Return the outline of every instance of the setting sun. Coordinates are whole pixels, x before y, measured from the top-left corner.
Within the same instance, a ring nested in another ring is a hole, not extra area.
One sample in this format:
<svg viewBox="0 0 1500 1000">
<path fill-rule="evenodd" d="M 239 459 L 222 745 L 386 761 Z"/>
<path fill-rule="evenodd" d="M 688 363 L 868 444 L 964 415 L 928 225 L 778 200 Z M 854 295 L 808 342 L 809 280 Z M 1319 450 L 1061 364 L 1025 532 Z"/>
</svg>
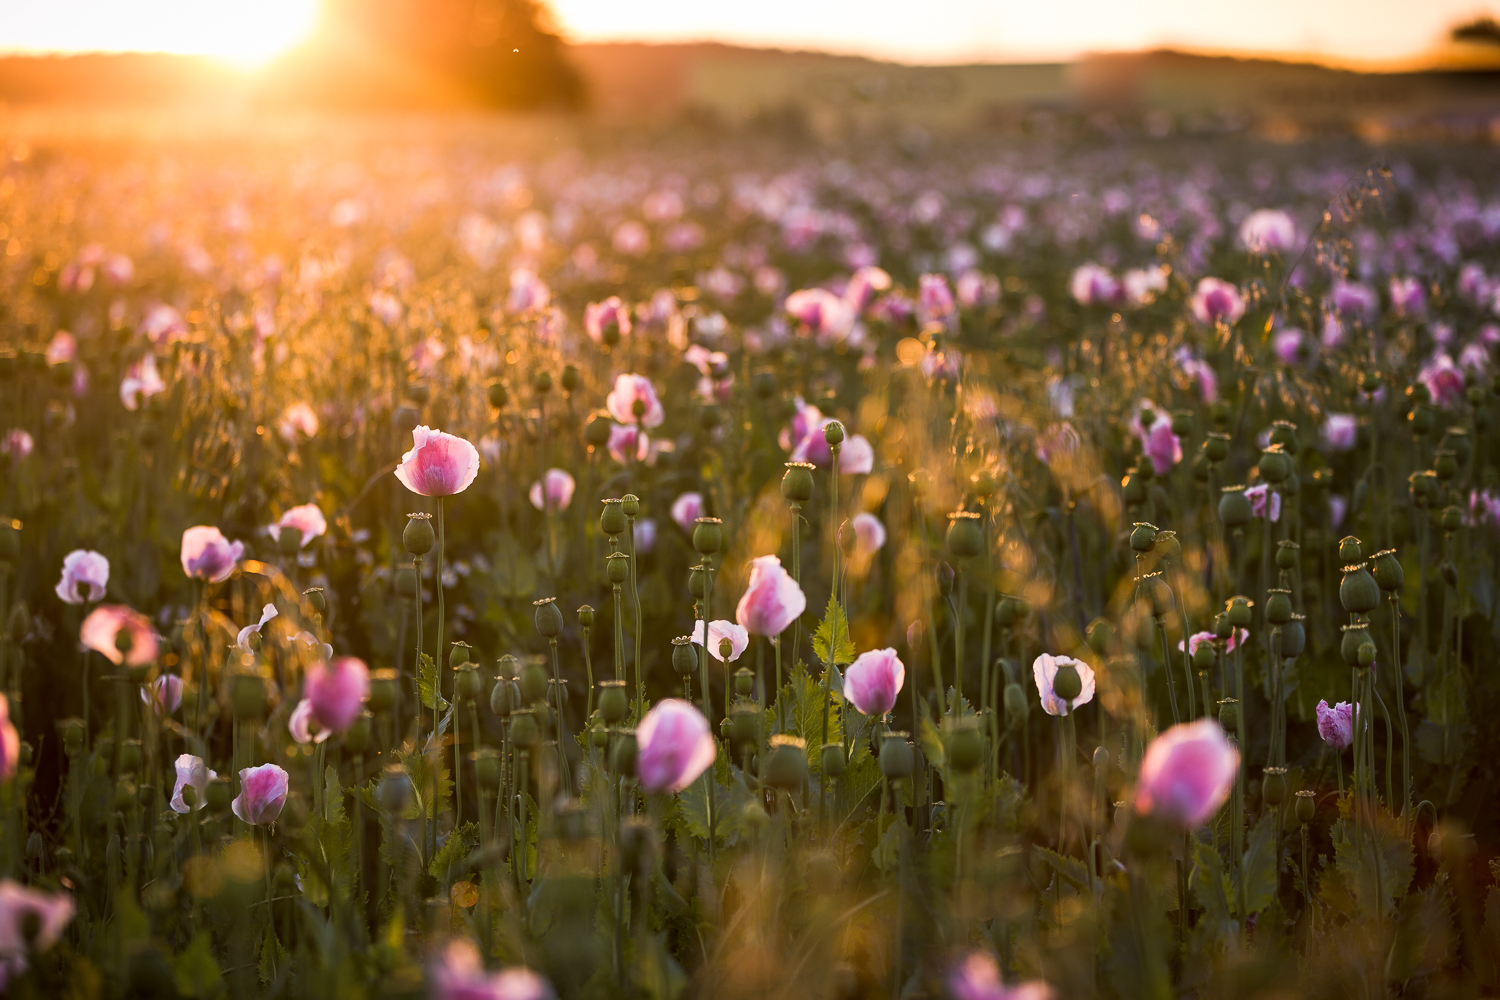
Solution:
<svg viewBox="0 0 1500 1000">
<path fill-rule="evenodd" d="M 5 24 L 0 30 L 0 47 L 13 51 L 146 51 L 209 55 L 245 68 L 257 67 L 303 39 L 315 28 L 320 0 L 137 0 L 128 4 L 106 0 L 71 0 L 55 4 L 0 4 Z"/>
</svg>

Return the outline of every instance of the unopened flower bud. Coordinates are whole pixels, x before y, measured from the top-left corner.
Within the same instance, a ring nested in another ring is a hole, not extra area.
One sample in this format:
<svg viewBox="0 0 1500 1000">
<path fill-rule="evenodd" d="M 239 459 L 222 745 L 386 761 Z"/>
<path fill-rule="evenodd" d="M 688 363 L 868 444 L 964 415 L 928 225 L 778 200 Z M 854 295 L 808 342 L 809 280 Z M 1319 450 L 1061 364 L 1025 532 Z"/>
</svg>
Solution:
<svg viewBox="0 0 1500 1000">
<path fill-rule="evenodd" d="M 1008 724 L 1013 726 L 1018 725 L 1026 718 L 1029 708 L 1024 690 L 1015 681 L 1007 684 L 1004 690 L 1003 701 Z"/>
<path fill-rule="evenodd" d="M 951 565 L 944 561 L 939 563 L 936 572 L 937 585 L 940 596 L 945 599 L 951 595 L 953 588 L 955 574 Z"/>
</svg>

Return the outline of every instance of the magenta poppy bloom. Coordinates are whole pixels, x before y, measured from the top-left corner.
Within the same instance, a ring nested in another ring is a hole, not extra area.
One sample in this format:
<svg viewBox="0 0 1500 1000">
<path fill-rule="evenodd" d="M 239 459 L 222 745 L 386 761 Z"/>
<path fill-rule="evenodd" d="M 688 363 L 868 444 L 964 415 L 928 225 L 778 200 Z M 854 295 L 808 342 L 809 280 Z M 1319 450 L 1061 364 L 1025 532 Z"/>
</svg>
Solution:
<svg viewBox="0 0 1500 1000">
<path fill-rule="evenodd" d="M 536 509 L 541 510 L 563 511 L 570 505 L 575 489 L 575 479 L 563 469 L 552 468 L 545 473 L 542 480 L 533 483 L 529 492 L 529 500 Z"/>
<path fill-rule="evenodd" d="M 1464 400 L 1465 377 L 1462 370 L 1456 365 L 1448 354 L 1440 352 L 1434 355 L 1430 361 L 1418 373 L 1417 377 L 1428 389 L 1435 404 L 1445 409 L 1450 409 Z"/>
<path fill-rule="evenodd" d="M 881 268 L 871 265 L 857 267 L 844 291 L 844 301 L 857 313 L 863 311 L 869 304 L 875 292 L 889 290 L 892 285 L 891 276 Z"/>
<path fill-rule="evenodd" d="M 130 608 L 120 605 L 100 605 L 85 618 L 80 629 L 80 643 L 102 654 L 115 665 L 142 666 L 155 660 L 158 653 L 158 639 L 149 619 Z M 124 631 L 130 638 L 128 652 L 122 653 L 118 646 L 118 635 Z"/>
<path fill-rule="evenodd" d="M 1116 305 L 1122 300 L 1122 287 L 1109 269 L 1094 263 L 1086 263 L 1076 268 L 1071 277 L 1069 287 L 1070 294 L 1080 305 Z"/>
<path fill-rule="evenodd" d="M 918 313 L 923 322 L 945 322 L 956 313 L 956 305 L 952 291 L 944 274 L 920 274 L 918 290 Z"/>
<path fill-rule="evenodd" d="M 749 634 L 745 628 L 729 620 L 714 620 L 707 623 L 709 642 L 706 647 L 710 655 L 721 662 L 731 662 L 738 659 L 748 646 Z M 695 624 L 695 630 L 690 639 L 694 644 L 703 645 L 704 627 L 705 623 L 700 619 Z M 731 651 L 727 661 L 720 654 L 721 641 L 727 637 L 731 643 Z"/>
<path fill-rule="evenodd" d="M 284 411 L 278 423 L 278 433 L 287 443 L 295 445 L 298 441 L 315 437 L 320 429 L 320 422 L 316 412 L 308 403 L 299 401 L 292 404 Z"/>
<path fill-rule="evenodd" d="M 629 309 L 618 296 L 610 296 L 601 302 L 588 304 L 585 309 L 584 324 L 588 336 L 596 343 L 603 343 L 606 332 L 612 329 L 621 337 L 630 335 L 632 329 Z"/>
<path fill-rule="evenodd" d="M 177 758 L 175 764 L 176 780 L 172 797 L 169 804 L 171 809 L 179 814 L 186 814 L 191 811 L 183 797 L 184 788 L 191 787 L 195 790 L 195 802 L 194 809 L 202 810 L 207 805 L 205 791 L 209 782 L 218 776 L 215 771 L 208 769 L 202 758 L 184 753 Z"/>
<path fill-rule="evenodd" d="M 842 298 L 823 288 L 811 288 L 794 292 L 786 298 L 784 305 L 786 312 L 808 331 L 815 335 L 842 339 L 852 330 L 856 317 L 854 309 Z"/>
<path fill-rule="evenodd" d="M 281 530 L 292 530 L 300 532 L 301 540 L 300 544 L 303 548 L 314 539 L 324 534 L 327 529 L 326 519 L 316 504 L 308 503 L 290 508 L 281 516 L 276 525 L 272 526 L 271 533 L 279 541 Z"/>
<path fill-rule="evenodd" d="M 1393 310 L 1398 316 L 1417 318 L 1424 316 L 1427 310 L 1427 298 L 1425 290 L 1417 278 L 1392 276 L 1390 280 L 1390 297 Z"/>
<path fill-rule="evenodd" d="M 523 967 L 512 967 L 492 973 L 486 971 L 477 948 L 467 938 L 455 938 L 443 951 L 431 969 L 432 994 L 435 1000 L 550 1000 L 554 995 L 546 980 L 531 970 Z"/>
<path fill-rule="evenodd" d="M 607 447 L 610 456 L 621 465 L 625 465 L 646 460 L 650 454 L 650 441 L 648 435 L 636 424 L 612 424 Z"/>
<path fill-rule="evenodd" d="M 616 379 L 613 390 L 606 397 L 606 407 L 613 418 L 621 424 L 637 424 L 646 428 L 653 428 L 661 425 L 665 419 L 664 410 L 649 379 L 638 374 L 620 374 Z"/>
<path fill-rule="evenodd" d="M 517 268 L 511 272 L 509 292 L 505 310 L 514 315 L 545 310 L 551 302 L 551 289 L 529 268 Z"/>
<path fill-rule="evenodd" d="M 1262 483 L 1247 488 L 1244 492 L 1246 497 L 1251 501 L 1253 514 L 1258 519 L 1264 519 L 1266 515 L 1267 496 L 1270 495 L 1270 520 L 1278 523 L 1281 511 L 1281 494 L 1270 490 L 1268 484 Z"/>
<path fill-rule="evenodd" d="M 1284 365 L 1296 364 L 1302 357 L 1303 346 L 1307 339 L 1303 331 L 1296 328 L 1284 328 L 1272 334 L 1272 350 L 1278 362 Z"/>
<path fill-rule="evenodd" d="M 0 453 L 6 454 L 13 463 L 18 463 L 29 457 L 34 449 L 34 441 L 32 435 L 24 429 L 18 428 L 12 428 L 0 441 Z"/>
<path fill-rule="evenodd" d="M 1187 654 L 1192 655 L 1200 645 L 1217 641 L 1214 632 L 1202 631 L 1190 636 L 1186 646 Z M 1239 643 L 1248 638 L 1248 630 L 1242 628 L 1233 630 L 1226 643 L 1226 652 L 1233 652 Z M 1179 651 L 1184 649 L 1184 643 L 1179 640 L 1178 647 Z"/>
<path fill-rule="evenodd" d="M 1206 277 L 1200 280 L 1190 301 L 1190 308 L 1195 318 L 1204 325 L 1222 324 L 1232 327 L 1245 313 L 1245 301 L 1235 285 L 1214 277 Z"/>
<path fill-rule="evenodd" d="M 288 719 L 287 725 L 288 731 L 297 743 L 303 745 L 321 743 L 328 739 L 333 733 L 319 724 L 313 714 L 313 704 L 309 699 L 304 697 L 297 703 Z"/>
<path fill-rule="evenodd" d="M 1277 209 L 1260 209 L 1249 213 L 1242 222 L 1238 234 L 1240 244 L 1252 254 L 1286 253 L 1294 248 L 1297 240 L 1297 226 L 1288 213 Z"/>
<path fill-rule="evenodd" d="M 1134 807 L 1138 813 L 1155 815 L 1188 828 L 1200 826 L 1224 803 L 1233 787 L 1239 766 L 1239 755 L 1215 719 L 1202 719 L 1195 722 L 1173 726 L 1150 743 L 1143 758 L 1137 782 Z"/>
<path fill-rule="evenodd" d="M 28 954 L 45 952 L 57 943 L 74 914 L 74 903 L 69 895 L 42 892 L 25 887 L 8 878 L 0 881 L 0 990 L 4 990 L 10 977 L 24 973 L 28 967 Z"/>
<path fill-rule="evenodd" d="M 1071 709 L 1075 709 L 1091 701 L 1095 693 L 1095 673 L 1087 663 L 1070 657 L 1041 654 L 1034 660 L 1033 667 L 1034 679 L 1044 711 L 1053 716 L 1067 716 L 1070 711 L 1070 704 L 1055 693 L 1054 684 L 1057 672 L 1065 664 L 1072 664 L 1076 670 L 1082 683 L 1080 694 L 1071 703 Z"/>
<path fill-rule="evenodd" d="M 750 634 L 777 637 L 806 610 L 806 598 L 800 586 L 782 566 L 778 557 L 767 555 L 752 559 L 749 583 L 737 607 L 736 619 Z"/>
<path fill-rule="evenodd" d="M 18 733 L 8 714 L 8 700 L 4 694 L 0 694 L 0 782 L 8 781 L 13 778 L 19 765 L 20 741 Z"/>
<path fill-rule="evenodd" d="M 120 386 L 120 395 L 122 403 L 127 410 L 135 411 L 143 400 L 166 391 L 166 385 L 159 375 L 153 355 L 148 354 L 141 360 L 131 365 L 122 379 Z"/>
<path fill-rule="evenodd" d="M 169 674 L 160 675 L 150 686 L 151 697 L 144 687 L 140 693 L 141 700 L 152 707 L 158 715 L 171 715 L 179 708 L 182 700 L 184 684 L 181 677 Z"/>
<path fill-rule="evenodd" d="M 867 553 L 875 552 L 883 547 L 887 539 L 887 532 L 882 522 L 873 513 L 861 512 L 852 519 L 851 526 L 855 536 L 856 550 Z"/>
<path fill-rule="evenodd" d="M 854 434 L 844 441 L 841 447 L 839 462 L 839 473 L 848 475 L 867 474 L 872 471 L 874 462 L 874 450 L 870 441 L 862 435 Z"/>
<path fill-rule="evenodd" d="M 96 602 L 105 597 L 110 568 L 107 558 L 98 552 L 80 549 L 69 553 L 64 560 L 61 578 L 54 590 L 63 601 L 76 605 Z M 82 589 L 87 586 L 86 597 Z"/>
<path fill-rule="evenodd" d="M 613 232 L 611 242 L 616 252 L 629 256 L 641 256 L 649 250 L 650 238 L 648 230 L 640 221 L 628 220 L 619 225 Z"/>
<path fill-rule="evenodd" d="M 200 525 L 189 528 L 183 533 L 181 547 L 181 563 L 186 576 L 216 583 L 227 579 L 233 572 L 244 551 L 243 542 L 230 543 L 217 527 Z"/>
<path fill-rule="evenodd" d="M 366 664 L 357 658 L 345 656 L 337 658 L 326 664 L 316 663 L 309 668 L 304 683 L 304 695 L 312 704 L 313 715 L 320 724 L 335 733 L 341 733 L 348 729 L 356 720 L 369 693 L 369 673 Z"/>
<path fill-rule="evenodd" d="M 702 494 L 695 491 L 681 493 L 670 506 L 670 515 L 673 521 L 685 532 L 691 535 L 697 519 L 704 516 L 704 506 Z"/>
<path fill-rule="evenodd" d="M 1357 440 L 1357 420 L 1353 414 L 1341 413 L 1329 413 L 1326 418 L 1322 430 L 1322 436 L 1326 447 L 1333 452 L 1346 452 L 1354 448 Z"/>
<path fill-rule="evenodd" d="M 1331 708 L 1325 700 L 1321 700 L 1316 707 L 1316 717 L 1319 734 L 1326 744 L 1336 751 L 1342 751 L 1353 743 L 1355 713 L 1353 704 L 1347 702 L 1339 702 Z"/>
<path fill-rule="evenodd" d="M 696 707 L 680 699 L 665 699 L 654 706 L 641 721 L 635 732 L 639 748 L 637 768 L 639 780 L 645 790 L 652 793 L 677 793 L 697 779 L 715 761 L 716 749 L 707 720 Z"/>
<path fill-rule="evenodd" d="M 411 491 L 426 496 L 451 496 L 465 491 L 476 478 L 480 462 L 478 449 L 466 439 L 418 425 L 413 431 L 414 447 L 404 454 L 395 474 L 399 481 Z"/>
<path fill-rule="evenodd" d="M 1343 316 L 1356 316 L 1368 320 L 1374 317 L 1378 312 L 1379 302 L 1376 292 L 1366 284 L 1340 280 L 1333 283 L 1329 297 L 1334 309 Z"/>
<path fill-rule="evenodd" d="M 251 825 L 268 825 L 278 818 L 285 804 L 289 789 L 289 777 L 287 772 L 278 765 L 268 764 L 242 769 L 239 774 L 241 791 L 230 807 L 237 818 Z"/>
<path fill-rule="evenodd" d="M 866 716 L 882 716 L 892 710 L 904 683 L 905 671 L 904 665 L 892 647 L 861 653 L 848 668 L 845 674 L 843 692 L 844 698 Z"/>
<path fill-rule="evenodd" d="M 976 951 L 971 953 L 953 967 L 946 980 L 954 1000 L 1052 1000 L 1055 994 L 1048 984 L 1040 980 L 1030 980 L 1008 988 L 1003 984 L 995 958 L 987 952 Z"/>
</svg>

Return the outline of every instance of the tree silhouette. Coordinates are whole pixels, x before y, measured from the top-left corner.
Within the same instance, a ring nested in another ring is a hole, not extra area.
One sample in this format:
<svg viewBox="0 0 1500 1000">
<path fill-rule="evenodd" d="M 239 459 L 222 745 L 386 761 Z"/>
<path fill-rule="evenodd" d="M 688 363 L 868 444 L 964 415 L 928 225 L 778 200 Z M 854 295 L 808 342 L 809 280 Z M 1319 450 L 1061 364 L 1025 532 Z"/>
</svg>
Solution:
<svg viewBox="0 0 1500 1000">
<path fill-rule="evenodd" d="M 1459 42 L 1467 42 L 1500 46 L 1500 24 L 1492 17 L 1484 16 L 1454 27 L 1450 34 L 1451 40 Z"/>
</svg>

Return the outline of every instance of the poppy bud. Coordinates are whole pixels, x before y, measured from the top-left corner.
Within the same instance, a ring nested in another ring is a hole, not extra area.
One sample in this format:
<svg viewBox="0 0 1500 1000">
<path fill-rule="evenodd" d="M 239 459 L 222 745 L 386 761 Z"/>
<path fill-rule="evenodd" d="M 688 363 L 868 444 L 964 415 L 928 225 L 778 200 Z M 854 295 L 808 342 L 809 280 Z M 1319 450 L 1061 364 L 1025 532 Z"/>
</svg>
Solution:
<svg viewBox="0 0 1500 1000">
<path fill-rule="evenodd" d="M 1027 716 L 1029 708 L 1024 690 L 1017 683 L 1011 682 L 1006 685 L 1003 697 L 1006 716 L 1009 725 L 1017 725 Z"/>
<path fill-rule="evenodd" d="M 371 673 L 368 704 L 371 710 L 378 714 L 388 713 L 394 708 L 399 694 L 398 672 L 391 669 L 380 669 Z"/>
<path fill-rule="evenodd" d="M 394 578 L 394 588 L 397 595 L 403 598 L 413 598 L 417 595 L 418 585 L 418 579 L 414 567 L 408 566 L 402 566 L 396 572 Z"/>
<path fill-rule="evenodd" d="M 595 448 L 603 447 L 609 440 L 611 429 L 611 421 L 606 415 L 596 413 L 590 416 L 585 424 L 584 431 L 585 442 Z"/>
<path fill-rule="evenodd" d="M 1205 439 L 1203 447 L 1203 452 L 1210 462 L 1217 463 L 1223 462 L 1228 457 L 1230 436 L 1219 432 L 1209 432 Z"/>
<path fill-rule="evenodd" d="M 953 588 L 955 573 L 951 565 L 944 561 L 938 564 L 936 571 L 936 576 L 939 593 L 945 599 L 951 595 Z"/>
<path fill-rule="evenodd" d="M 1171 422 L 1171 432 L 1178 437 L 1187 437 L 1191 435 L 1193 428 L 1193 414 L 1188 411 L 1179 411 L 1173 415 Z"/>
<path fill-rule="evenodd" d="M 786 500 L 796 503 L 805 503 L 811 498 L 814 488 L 814 480 L 811 472 L 815 467 L 812 463 L 802 462 L 787 462 L 785 465 L 786 471 L 781 482 L 781 493 Z"/>
<path fill-rule="evenodd" d="M 537 630 L 542 636 L 551 639 L 555 638 L 560 632 L 563 626 L 563 617 L 555 602 L 556 597 L 550 597 L 533 602 L 536 609 L 534 619 Z"/>
<path fill-rule="evenodd" d="M 1214 665 L 1216 658 L 1216 652 L 1212 643 L 1206 642 L 1200 642 L 1193 648 L 1192 661 L 1194 668 L 1201 671 L 1209 669 Z"/>
<path fill-rule="evenodd" d="M 961 724 L 953 728 L 948 737 L 946 751 L 948 760 L 959 773 L 969 773 L 976 769 L 983 760 L 984 752 L 984 740 L 975 724 Z M 1072 671 L 1076 678 L 1076 670 Z"/>
<path fill-rule="evenodd" d="M 626 689 L 626 682 L 621 680 L 603 680 L 595 684 L 599 694 L 599 708 L 601 716 L 607 724 L 614 725 L 626 718 L 629 713 L 629 701 Z"/>
<path fill-rule="evenodd" d="M 709 570 L 705 564 L 700 564 L 691 568 L 689 580 L 689 589 L 691 596 L 700 600 L 704 598 L 706 590 L 707 578 Z"/>
<path fill-rule="evenodd" d="M 1295 792 L 1295 815 L 1300 823 L 1306 824 L 1312 821 L 1316 813 L 1316 791 L 1304 789 Z"/>
<path fill-rule="evenodd" d="M 539 658 L 531 658 L 522 668 L 520 674 L 520 687 L 523 703 L 532 705 L 543 700 L 547 694 L 549 678 L 543 661 Z"/>
<path fill-rule="evenodd" d="M 1245 493 L 1245 487 L 1241 485 L 1223 487 L 1218 508 L 1220 520 L 1225 526 L 1232 529 L 1242 527 L 1254 519 L 1254 509 L 1251 501 Z"/>
<path fill-rule="evenodd" d="M 511 715 L 511 736 L 516 745 L 525 748 L 534 747 L 540 740 L 540 729 L 535 714 L 531 708 L 517 710 Z"/>
<path fill-rule="evenodd" d="M 1155 526 L 1145 522 L 1139 522 L 1134 524 L 1129 540 L 1132 550 L 1141 553 L 1151 552 L 1158 531 Z"/>
<path fill-rule="evenodd" d="M 544 396 L 550 392 L 553 386 L 553 380 L 549 371 L 542 370 L 535 373 L 532 380 L 532 389 L 538 395 Z"/>
<path fill-rule="evenodd" d="M 1303 615 L 1293 614 L 1288 622 L 1282 626 L 1280 641 L 1280 655 L 1285 658 L 1294 658 L 1300 655 L 1304 651 L 1306 640 L 1305 619 Z"/>
<path fill-rule="evenodd" d="M 1341 626 L 1342 636 L 1340 647 L 1341 657 L 1346 665 L 1353 667 L 1361 666 L 1361 647 L 1372 642 L 1367 627 L 1368 623 L 1361 619 L 1356 624 Z"/>
<path fill-rule="evenodd" d="M 845 429 L 840 421 L 832 420 L 823 427 L 823 436 L 830 449 L 841 445 L 845 438 Z"/>
<path fill-rule="evenodd" d="M 637 496 L 631 493 L 627 493 L 621 499 L 621 507 L 623 512 L 627 518 L 634 518 L 639 515 L 641 502 Z"/>
<path fill-rule="evenodd" d="M 1102 656 L 1106 654 L 1114 639 L 1115 631 L 1113 624 L 1106 618 L 1098 617 L 1089 624 L 1086 630 L 1086 641 L 1089 648 L 1097 655 Z"/>
<path fill-rule="evenodd" d="M 1291 601 L 1291 591 L 1286 589 L 1272 587 L 1269 591 L 1265 607 L 1266 620 L 1269 624 L 1278 626 L 1283 625 L 1290 621 L 1293 611 Z"/>
<path fill-rule="evenodd" d="M 979 523 L 980 517 L 976 512 L 958 511 L 949 515 L 950 523 L 947 535 L 947 546 L 956 558 L 967 559 L 979 555 L 983 550 L 983 535 Z"/>
<path fill-rule="evenodd" d="M 915 761 L 911 745 L 908 741 L 908 733 L 901 731 L 892 731 L 884 734 L 879 755 L 879 762 L 882 773 L 887 779 L 892 780 L 908 777 L 913 773 Z"/>
<path fill-rule="evenodd" d="M 496 380 L 489 383 L 487 387 L 487 393 L 490 404 L 497 409 L 504 409 L 508 401 L 508 391 L 506 386 L 502 381 Z"/>
<path fill-rule="evenodd" d="M 1229 624 L 1234 628 L 1248 628 L 1253 620 L 1252 608 L 1254 604 L 1247 598 L 1238 595 L 1230 599 L 1227 610 Z"/>
<path fill-rule="evenodd" d="M 424 513 L 411 513 L 403 534 L 403 543 L 406 551 L 417 556 L 424 555 L 432 549 L 435 543 L 435 535 L 431 522 L 431 515 Z"/>
<path fill-rule="evenodd" d="M 457 697 L 466 700 L 474 700 L 478 695 L 482 686 L 482 681 L 477 669 L 477 665 L 470 663 L 463 663 L 456 671 L 454 681 L 454 690 Z"/>
<path fill-rule="evenodd" d="M 1239 704 L 1237 699 L 1229 698 L 1221 700 L 1217 703 L 1219 711 L 1218 717 L 1221 727 L 1228 731 L 1232 731 L 1237 728 L 1239 717 Z"/>
<path fill-rule="evenodd" d="M 824 776 L 832 778 L 838 778 L 844 773 L 846 762 L 844 749 L 841 743 L 826 743 L 821 750 L 821 771 Z"/>
<path fill-rule="evenodd" d="M 518 708 L 520 703 L 520 697 L 514 681 L 508 678 L 502 677 L 497 679 L 491 689 L 489 702 L 492 713 L 503 719 L 509 718 Z"/>
<path fill-rule="evenodd" d="M 1268 805 L 1274 807 L 1278 806 L 1285 801 L 1287 790 L 1286 777 L 1287 769 L 1283 767 L 1271 766 L 1263 768 L 1262 793 L 1262 799 Z"/>
<path fill-rule="evenodd" d="M 800 788 L 807 779 L 807 763 L 803 741 L 798 738 L 779 734 L 772 737 L 772 744 L 766 764 L 764 777 L 767 784 L 778 789 L 789 791 Z"/>
<path fill-rule="evenodd" d="M 750 695 L 754 686 L 754 675 L 747 667 L 741 667 L 734 673 L 734 685 L 736 694 L 742 697 Z M 726 662 L 732 652 L 732 645 L 729 638 L 721 639 L 720 648 L 721 656 Z"/>
<path fill-rule="evenodd" d="M 719 551 L 722 544 L 721 522 L 719 518 L 709 517 L 701 517 L 696 519 L 692 537 L 692 542 L 695 550 L 701 555 L 710 555 Z"/>
<path fill-rule="evenodd" d="M 1363 614 L 1373 610 L 1379 604 L 1380 590 L 1373 576 L 1362 563 L 1344 567 L 1339 593 L 1340 602 L 1345 611 L 1356 614 Z"/>
<path fill-rule="evenodd" d="M 606 577 L 614 585 L 624 584 L 630 577 L 630 557 L 625 553 L 616 551 L 609 554 L 606 560 Z"/>
</svg>

